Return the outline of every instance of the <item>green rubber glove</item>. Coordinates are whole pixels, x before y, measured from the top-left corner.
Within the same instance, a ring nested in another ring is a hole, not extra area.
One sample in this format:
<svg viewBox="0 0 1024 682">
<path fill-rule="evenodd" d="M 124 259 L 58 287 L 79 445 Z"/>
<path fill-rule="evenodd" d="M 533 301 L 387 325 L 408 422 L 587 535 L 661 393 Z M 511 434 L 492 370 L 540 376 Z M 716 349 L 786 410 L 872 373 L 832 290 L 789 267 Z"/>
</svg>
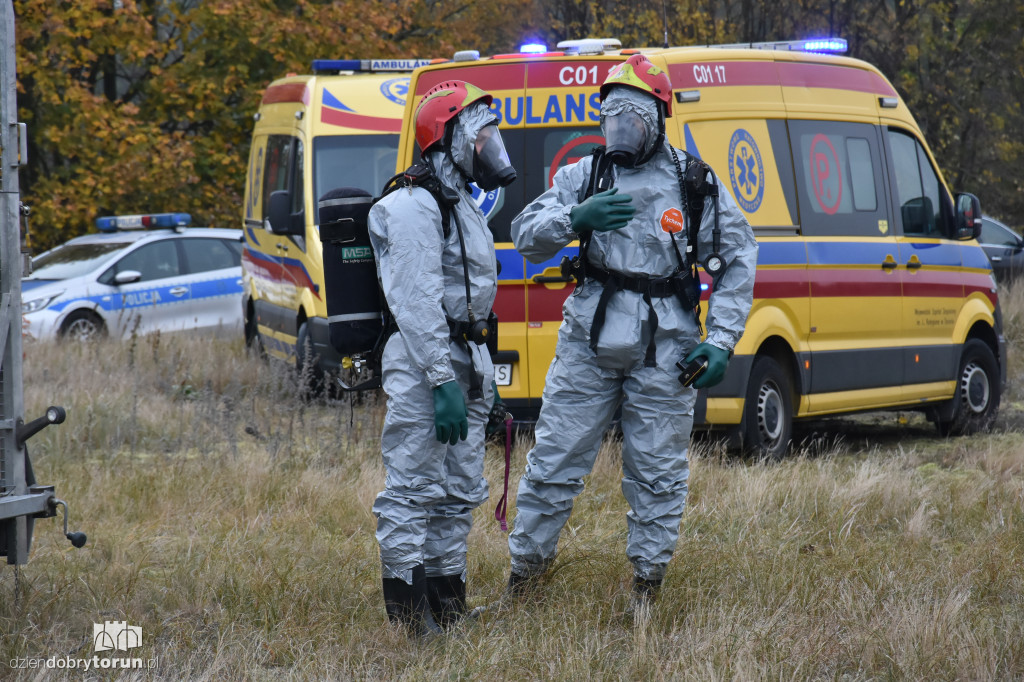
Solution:
<svg viewBox="0 0 1024 682">
<path fill-rule="evenodd" d="M 572 207 L 570 211 L 571 228 L 577 233 L 591 231 L 605 232 L 620 229 L 626 225 L 635 213 L 631 196 L 627 194 L 617 195 L 617 187 L 590 196 L 581 203 Z"/>
<path fill-rule="evenodd" d="M 688 363 L 699 357 L 705 357 L 709 363 L 705 372 L 691 385 L 695 388 L 705 388 L 716 385 L 722 381 L 729 361 L 730 352 L 703 341 L 686 356 L 685 361 Z"/>
<path fill-rule="evenodd" d="M 441 384 L 433 389 L 433 398 L 435 414 L 434 418 L 436 437 L 438 441 L 452 445 L 456 444 L 460 440 L 466 440 L 468 433 L 468 413 L 462 391 L 458 384 L 454 380 Z"/>
</svg>

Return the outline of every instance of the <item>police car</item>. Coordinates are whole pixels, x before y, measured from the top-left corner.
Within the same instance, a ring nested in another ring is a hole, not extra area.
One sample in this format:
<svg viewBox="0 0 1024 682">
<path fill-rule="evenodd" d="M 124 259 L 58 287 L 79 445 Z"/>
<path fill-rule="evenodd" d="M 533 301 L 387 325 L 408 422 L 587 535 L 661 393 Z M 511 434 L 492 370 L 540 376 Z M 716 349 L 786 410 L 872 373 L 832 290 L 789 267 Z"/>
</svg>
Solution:
<svg viewBox="0 0 1024 682">
<path fill-rule="evenodd" d="M 242 231 L 237 229 L 188 227 L 192 218 L 185 212 L 98 218 L 96 224 L 101 233 L 75 238 L 34 258 L 30 275 L 22 280 L 23 332 L 27 339 L 61 338 L 83 340 L 105 335 L 118 338 L 158 331 L 205 330 L 236 334 L 242 332 L 241 273 Z"/>
</svg>

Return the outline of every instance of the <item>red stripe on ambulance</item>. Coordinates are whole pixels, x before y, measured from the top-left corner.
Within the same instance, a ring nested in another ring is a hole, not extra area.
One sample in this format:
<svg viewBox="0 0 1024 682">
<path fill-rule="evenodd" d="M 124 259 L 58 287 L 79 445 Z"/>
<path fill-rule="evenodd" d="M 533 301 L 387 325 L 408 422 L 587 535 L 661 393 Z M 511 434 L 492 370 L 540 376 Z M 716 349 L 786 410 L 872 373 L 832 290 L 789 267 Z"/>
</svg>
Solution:
<svg viewBox="0 0 1024 682">
<path fill-rule="evenodd" d="M 835 65 L 779 62 L 718 61 L 699 63 L 671 64 L 668 69 L 674 89 L 693 89 L 703 87 L 736 86 L 772 86 L 840 89 L 870 93 L 886 96 L 896 96 L 895 90 L 878 74 L 867 70 Z"/>
</svg>

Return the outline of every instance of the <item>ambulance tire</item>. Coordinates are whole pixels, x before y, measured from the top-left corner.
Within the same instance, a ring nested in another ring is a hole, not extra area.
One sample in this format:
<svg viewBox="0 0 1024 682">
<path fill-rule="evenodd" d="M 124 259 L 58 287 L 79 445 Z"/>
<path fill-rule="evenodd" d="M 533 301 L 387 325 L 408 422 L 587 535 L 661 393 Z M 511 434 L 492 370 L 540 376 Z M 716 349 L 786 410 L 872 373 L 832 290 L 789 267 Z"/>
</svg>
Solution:
<svg viewBox="0 0 1024 682">
<path fill-rule="evenodd" d="M 323 396 L 324 390 L 324 373 L 318 361 L 318 357 L 314 351 L 308 323 L 304 320 L 300 324 L 297 334 L 296 347 L 296 370 L 298 378 L 298 385 L 300 396 L 303 400 L 312 400 Z"/>
<path fill-rule="evenodd" d="M 954 398 L 953 415 L 950 420 L 940 420 L 936 422 L 939 433 L 944 436 L 961 436 L 989 430 L 995 421 L 1001 397 L 1000 372 L 997 360 L 989 345 L 978 339 L 968 339 L 963 348 L 957 378 L 957 393 Z"/>
<path fill-rule="evenodd" d="M 103 320 L 94 313 L 87 310 L 79 310 L 70 314 L 60 328 L 59 338 L 70 341 L 85 342 L 95 340 L 106 335 L 107 331 Z"/>
<path fill-rule="evenodd" d="M 793 422 L 793 394 L 792 383 L 787 373 L 772 356 L 763 355 L 757 357 L 753 363 L 745 401 L 743 423 L 743 446 L 745 454 L 763 460 L 781 460 L 788 451 L 792 436 Z"/>
<path fill-rule="evenodd" d="M 254 311 L 252 309 L 252 305 L 250 302 L 246 316 L 244 326 L 245 344 L 248 351 L 255 357 L 261 359 L 266 359 L 266 352 L 261 337 L 259 333 Z"/>
</svg>

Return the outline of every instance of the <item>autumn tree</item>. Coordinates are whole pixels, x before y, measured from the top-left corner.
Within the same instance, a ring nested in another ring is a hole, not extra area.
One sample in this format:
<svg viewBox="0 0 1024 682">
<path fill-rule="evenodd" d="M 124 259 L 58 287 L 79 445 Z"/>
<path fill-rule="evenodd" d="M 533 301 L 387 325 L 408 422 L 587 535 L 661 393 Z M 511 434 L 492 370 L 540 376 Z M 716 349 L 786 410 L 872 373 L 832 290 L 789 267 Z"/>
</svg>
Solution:
<svg viewBox="0 0 1024 682">
<path fill-rule="evenodd" d="M 650 47 L 678 45 L 777 40 L 826 35 L 848 38 L 851 55 L 876 64 L 901 93 L 918 120 L 951 187 L 978 193 L 987 211 L 1024 226 L 1024 197 L 1020 176 L 1024 130 L 1024 4 L 1010 0 L 800 0 L 791 4 L 752 0 L 372 0 L 15 0 L 20 118 L 29 125 L 29 163 L 22 176 L 23 199 L 32 207 L 32 242 L 35 252 L 89 230 L 98 215 L 171 210 L 191 212 L 196 224 L 238 225 L 253 113 L 268 82 L 289 72 L 307 72 L 312 59 L 322 57 L 445 57 L 460 49 L 477 49 L 483 54 L 512 51 L 524 40 L 542 40 L 550 46 L 567 38 L 616 37 L 627 47 Z"/>
<path fill-rule="evenodd" d="M 529 3 L 504 0 L 489 3 L 413 0 L 318 2 L 311 0 L 57 0 L 16 0 L 20 118 L 29 125 L 30 155 L 22 180 L 24 200 L 32 209 L 32 242 L 35 252 L 89 230 L 98 215 L 155 211 L 188 211 L 196 224 L 238 225 L 252 118 L 268 82 L 289 72 L 307 72 L 314 57 L 447 56 L 466 46 L 487 51 L 511 49 L 522 26 L 508 16 L 529 21 Z M 466 36 L 480 38 L 465 46 Z"/>
</svg>

